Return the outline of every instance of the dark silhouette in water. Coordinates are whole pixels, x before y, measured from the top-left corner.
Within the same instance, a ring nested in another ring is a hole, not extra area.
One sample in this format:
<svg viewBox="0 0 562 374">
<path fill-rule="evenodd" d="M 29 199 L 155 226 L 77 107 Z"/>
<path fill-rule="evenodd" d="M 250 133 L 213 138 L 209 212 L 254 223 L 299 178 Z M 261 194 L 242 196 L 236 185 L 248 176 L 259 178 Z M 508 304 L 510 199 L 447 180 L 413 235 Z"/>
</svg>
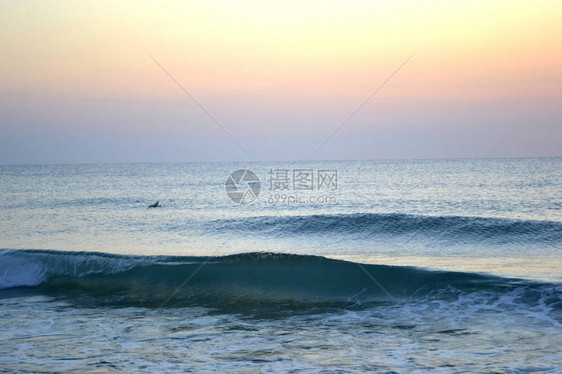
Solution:
<svg viewBox="0 0 562 374">
<path fill-rule="evenodd" d="M 148 208 L 153 208 L 160 207 L 159 202 L 158 200 L 157 202 L 151 205 L 150 204 Z"/>
</svg>

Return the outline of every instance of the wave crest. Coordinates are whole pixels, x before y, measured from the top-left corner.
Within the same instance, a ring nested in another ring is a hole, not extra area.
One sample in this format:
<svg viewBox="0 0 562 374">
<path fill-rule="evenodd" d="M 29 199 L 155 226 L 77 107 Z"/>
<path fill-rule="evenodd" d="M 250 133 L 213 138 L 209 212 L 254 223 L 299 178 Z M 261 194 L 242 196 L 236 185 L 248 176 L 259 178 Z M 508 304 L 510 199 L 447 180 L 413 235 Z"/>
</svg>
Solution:
<svg viewBox="0 0 562 374">
<path fill-rule="evenodd" d="M 416 235 L 420 239 L 424 237 L 441 240 L 458 242 L 500 244 L 506 243 L 523 245 L 528 244 L 557 244 L 562 242 L 562 223 L 551 221 L 513 220 L 509 219 L 459 216 L 423 216 L 400 214 L 356 213 L 297 216 L 267 216 L 215 221 L 213 223 L 216 229 L 255 232 L 279 236 L 294 235 L 321 234 L 327 231 L 336 234 L 341 234 L 347 237 L 351 235 L 368 238 L 376 236 L 381 237 L 408 236 Z"/>
<path fill-rule="evenodd" d="M 429 300 L 457 300 L 461 295 L 474 294 L 484 295 L 491 300 L 499 300 L 504 295 L 516 292 L 519 302 L 534 305 L 540 302 L 551 308 L 562 308 L 562 291 L 558 285 L 492 276 L 481 274 L 430 270 L 412 267 L 361 264 L 315 256 L 259 252 L 209 258 L 177 256 L 130 256 L 94 253 L 29 250 L 25 251 L 0 250 L 0 291 L 0 296 L 23 287 L 33 287 L 33 291 L 67 298 L 72 301 L 108 305 L 157 307 L 164 306 L 200 306 L 220 308 L 259 308 L 267 306 L 286 308 L 339 307 L 379 305 L 390 303 Z"/>
</svg>

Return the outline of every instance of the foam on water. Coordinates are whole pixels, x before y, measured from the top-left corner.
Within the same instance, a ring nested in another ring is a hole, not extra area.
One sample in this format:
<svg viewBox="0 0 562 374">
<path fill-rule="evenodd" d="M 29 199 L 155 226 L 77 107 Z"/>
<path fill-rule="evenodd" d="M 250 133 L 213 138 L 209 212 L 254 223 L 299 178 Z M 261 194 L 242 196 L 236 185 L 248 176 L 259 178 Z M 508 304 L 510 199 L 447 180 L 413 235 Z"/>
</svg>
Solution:
<svg viewBox="0 0 562 374">
<path fill-rule="evenodd" d="M 523 159 L 519 160 L 461 160 L 253 163 L 249 166 L 262 180 L 262 196 L 251 205 L 234 205 L 227 197 L 223 188 L 228 174 L 248 164 L 179 164 L 0 166 L 0 315 L 0 371 L 110 371 L 143 372 L 168 371 L 230 372 L 254 370 L 270 371 L 485 372 L 560 372 L 562 331 L 562 195 L 562 159 Z M 338 169 L 338 190 L 329 192 L 338 201 L 335 205 L 309 204 L 292 206 L 268 204 L 267 173 L 272 169 Z M 147 210 L 148 205 L 159 199 L 163 207 Z"/>
</svg>

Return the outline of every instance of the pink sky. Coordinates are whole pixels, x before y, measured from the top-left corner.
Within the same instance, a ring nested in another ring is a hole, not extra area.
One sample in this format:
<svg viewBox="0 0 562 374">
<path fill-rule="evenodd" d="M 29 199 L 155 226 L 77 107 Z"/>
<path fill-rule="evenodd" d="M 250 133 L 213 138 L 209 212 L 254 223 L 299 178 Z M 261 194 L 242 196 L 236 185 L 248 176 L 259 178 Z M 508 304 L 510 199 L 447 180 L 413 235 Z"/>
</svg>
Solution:
<svg viewBox="0 0 562 374">
<path fill-rule="evenodd" d="M 392 158 L 561 156 L 562 142 L 562 25 L 562 3 L 542 0 L 534 2 L 511 1 L 435 2 L 402 1 L 383 3 L 367 1 L 327 2 L 147 2 L 87 3 L 8 1 L 0 4 L 0 46 L 4 54 L 0 62 L 0 147 L 0 163 L 233 160 L 246 157 L 192 100 L 146 55 L 148 51 L 226 128 L 255 152 L 254 159 L 282 159 L 307 158 L 309 144 L 322 143 L 412 52 L 416 54 L 316 158 Z"/>
</svg>

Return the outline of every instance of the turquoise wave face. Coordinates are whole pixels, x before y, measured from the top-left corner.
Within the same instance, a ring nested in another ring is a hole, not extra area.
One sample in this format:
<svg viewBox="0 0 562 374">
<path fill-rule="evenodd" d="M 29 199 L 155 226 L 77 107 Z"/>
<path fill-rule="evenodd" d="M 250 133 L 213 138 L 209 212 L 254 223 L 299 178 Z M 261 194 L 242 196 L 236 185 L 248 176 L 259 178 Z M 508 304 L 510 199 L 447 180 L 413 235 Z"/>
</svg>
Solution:
<svg viewBox="0 0 562 374">
<path fill-rule="evenodd" d="M 6 297 L 31 292 L 63 297 L 80 305 L 99 306 L 181 307 L 186 306 L 212 307 L 225 312 L 248 312 L 323 309 L 367 309 L 387 305 L 415 302 L 455 302 L 460 296 L 485 297 L 488 303 L 493 303 L 508 295 L 517 295 L 516 303 L 530 308 L 541 305 L 560 312 L 562 304 L 562 291 L 559 285 L 471 273 L 426 270 L 421 268 L 362 264 L 314 256 L 268 253 L 249 253 L 219 257 L 134 256 L 92 253 L 29 250 L 31 251 L 0 251 L 0 282 L 0 296 Z"/>
</svg>

